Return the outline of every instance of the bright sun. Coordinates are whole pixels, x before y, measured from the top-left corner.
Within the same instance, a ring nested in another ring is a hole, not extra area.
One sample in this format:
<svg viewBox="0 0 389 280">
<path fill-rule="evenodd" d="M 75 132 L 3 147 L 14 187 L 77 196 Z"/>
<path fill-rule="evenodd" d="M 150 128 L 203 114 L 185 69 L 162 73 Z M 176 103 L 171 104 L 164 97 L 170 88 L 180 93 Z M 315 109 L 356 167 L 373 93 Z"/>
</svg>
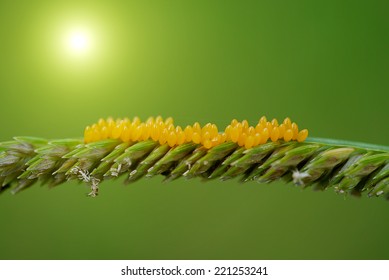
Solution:
<svg viewBox="0 0 389 280">
<path fill-rule="evenodd" d="M 68 38 L 68 45 L 70 49 L 73 53 L 84 53 L 88 51 L 90 47 L 90 39 L 87 32 L 78 30 L 76 31 L 71 32 Z"/>
</svg>

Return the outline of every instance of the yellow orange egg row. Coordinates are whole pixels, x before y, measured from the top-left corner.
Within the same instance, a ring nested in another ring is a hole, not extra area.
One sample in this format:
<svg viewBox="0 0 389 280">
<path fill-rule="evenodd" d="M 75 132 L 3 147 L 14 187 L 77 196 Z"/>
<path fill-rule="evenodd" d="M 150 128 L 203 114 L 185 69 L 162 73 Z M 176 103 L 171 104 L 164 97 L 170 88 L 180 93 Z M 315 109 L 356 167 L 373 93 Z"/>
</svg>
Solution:
<svg viewBox="0 0 389 280">
<path fill-rule="evenodd" d="M 137 116 L 132 120 L 127 118 L 114 120 L 111 117 L 106 120 L 100 119 L 97 123 L 85 128 L 84 137 L 85 143 L 93 142 L 106 139 L 120 139 L 124 142 L 133 142 L 151 139 L 158 142 L 162 145 L 167 143 L 171 147 L 188 142 L 192 142 L 202 145 L 208 149 L 227 141 L 232 141 L 247 149 L 265 143 L 270 140 L 274 142 L 280 140 L 288 142 L 294 140 L 301 142 L 307 138 L 309 130 L 305 129 L 299 131 L 298 126 L 287 117 L 280 125 L 276 119 L 269 122 L 265 117 L 260 118 L 258 122 L 255 126 L 250 126 L 246 120 L 240 122 L 235 119 L 227 126 L 223 132 L 220 132 L 215 124 L 208 123 L 202 127 L 197 121 L 192 126 L 188 125 L 184 129 L 179 126 L 175 126 L 172 118 L 163 119 L 159 116 L 156 118 L 150 117 L 146 122 L 142 122 Z"/>
</svg>

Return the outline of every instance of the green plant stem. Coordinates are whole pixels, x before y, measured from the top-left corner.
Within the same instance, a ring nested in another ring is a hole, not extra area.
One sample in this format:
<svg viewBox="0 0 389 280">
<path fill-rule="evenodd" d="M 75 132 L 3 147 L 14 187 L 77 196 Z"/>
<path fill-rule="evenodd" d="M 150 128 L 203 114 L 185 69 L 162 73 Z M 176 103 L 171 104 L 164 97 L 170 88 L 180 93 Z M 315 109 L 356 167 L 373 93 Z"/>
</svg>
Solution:
<svg viewBox="0 0 389 280">
<path fill-rule="evenodd" d="M 367 150 L 375 151 L 380 152 L 389 152 L 389 146 L 386 146 L 378 145 L 352 141 L 344 140 L 333 139 L 321 138 L 308 137 L 305 142 L 308 143 L 313 143 L 329 145 L 341 147 L 352 147 L 356 149 Z"/>
<path fill-rule="evenodd" d="M 271 142 L 248 149 L 240 147 L 235 143 L 227 142 L 207 150 L 200 145 L 189 142 L 172 148 L 150 140 L 132 143 L 126 143 L 111 139 L 85 144 L 79 139 L 48 140 L 29 137 L 17 137 L 12 141 L 0 142 L 0 192 L 12 186 L 12 192 L 16 193 L 27 188 L 38 181 L 52 187 L 70 180 L 78 180 L 87 183 L 91 189 L 90 196 L 97 196 L 100 182 L 121 176 L 125 177 L 125 183 L 134 182 L 144 177 L 163 175 L 167 182 L 181 177 L 207 180 L 218 179 L 225 180 L 237 178 L 242 182 L 252 181 L 266 183 L 281 179 L 304 188 L 311 186 L 321 190 L 332 188 L 339 193 L 359 195 L 364 192 L 371 196 L 382 196 L 389 197 L 389 147 L 346 141 L 316 138 L 309 138 L 304 142 Z"/>
</svg>

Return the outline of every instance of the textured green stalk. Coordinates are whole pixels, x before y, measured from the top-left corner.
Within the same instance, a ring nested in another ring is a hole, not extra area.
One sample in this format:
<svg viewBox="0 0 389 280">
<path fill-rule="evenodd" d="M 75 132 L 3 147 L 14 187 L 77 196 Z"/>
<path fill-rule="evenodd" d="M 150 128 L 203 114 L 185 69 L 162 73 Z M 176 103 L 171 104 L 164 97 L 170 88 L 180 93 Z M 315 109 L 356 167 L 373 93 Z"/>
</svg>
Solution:
<svg viewBox="0 0 389 280">
<path fill-rule="evenodd" d="M 31 186 L 38 181 L 52 187 L 70 180 L 78 180 L 87 183 L 91 189 L 90 196 L 97 196 L 98 186 L 101 181 L 121 176 L 125 177 L 125 183 L 135 182 L 143 177 L 163 175 L 168 182 L 181 177 L 190 178 L 200 177 L 204 180 L 218 179 L 226 180 L 238 177 L 243 182 L 252 181 L 267 183 L 281 179 L 304 188 L 312 186 L 317 189 L 333 188 L 337 193 L 348 193 L 359 195 L 364 191 L 369 196 L 384 196 L 389 198 L 389 147 L 327 139 L 309 138 L 304 143 L 290 142 L 271 142 L 249 149 L 244 149 L 231 142 L 226 142 L 208 150 L 201 146 L 193 143 L 186 143 L 173 148 L 150 140 L 134 143 L 125 143 L 111 139 L 85 144 L 80 139 L 67 139 L 50 141 L 43 139 L 28 137 L 17 137 L 12 141 L 0 143 L 0 192 L 12 186 L 12 192 L 16 193 Z"/>
</svg>

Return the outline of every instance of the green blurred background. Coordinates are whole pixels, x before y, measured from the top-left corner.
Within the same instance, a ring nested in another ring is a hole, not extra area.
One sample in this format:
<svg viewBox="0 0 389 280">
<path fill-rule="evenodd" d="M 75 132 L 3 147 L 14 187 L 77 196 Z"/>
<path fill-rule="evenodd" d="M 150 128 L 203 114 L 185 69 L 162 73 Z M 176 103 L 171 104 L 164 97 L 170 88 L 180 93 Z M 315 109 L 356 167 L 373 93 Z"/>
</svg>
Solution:
<svg viewBox="0 0 389 280">
<path fill-rule="evenodd" d="M 311 136 L 343 139 L 388 145 L 389 35 L 388 1 L 80 1 L 10 1 L 0 0 L 0 142 L 23 135 L 51 138 L 82 137 L 84 127 L 101 117 L 172 116 L 177 124 L 215 122 L 220 128 L 235 118 L 256 122 L 261 115 L 281 119 L 289 116 L 303 127 L 309 128 Z M 102 183 L 98 199 L 86 198 L 87 187 L 74 183 L 67 183 L 51 190 L 37 185 L 13 197 L 8 191 L 0 196 L 0 259 L 388 259 L 389 203 L 383 199 L 343 197 L 330 190 L 323 192 L 304 191 L 282 182 L 265 185 L 253 183 L 241 184 L 235 181 L 202 183 L 198 180 L 179 180 L 165 185 L 160 177 L 124 186 L 121 179 Z M 63 42 L 64 35 L 75 25 L 89 29 L 94 39 L 87 54 L 77 55 L 68 52 Z"/>
</svg>

